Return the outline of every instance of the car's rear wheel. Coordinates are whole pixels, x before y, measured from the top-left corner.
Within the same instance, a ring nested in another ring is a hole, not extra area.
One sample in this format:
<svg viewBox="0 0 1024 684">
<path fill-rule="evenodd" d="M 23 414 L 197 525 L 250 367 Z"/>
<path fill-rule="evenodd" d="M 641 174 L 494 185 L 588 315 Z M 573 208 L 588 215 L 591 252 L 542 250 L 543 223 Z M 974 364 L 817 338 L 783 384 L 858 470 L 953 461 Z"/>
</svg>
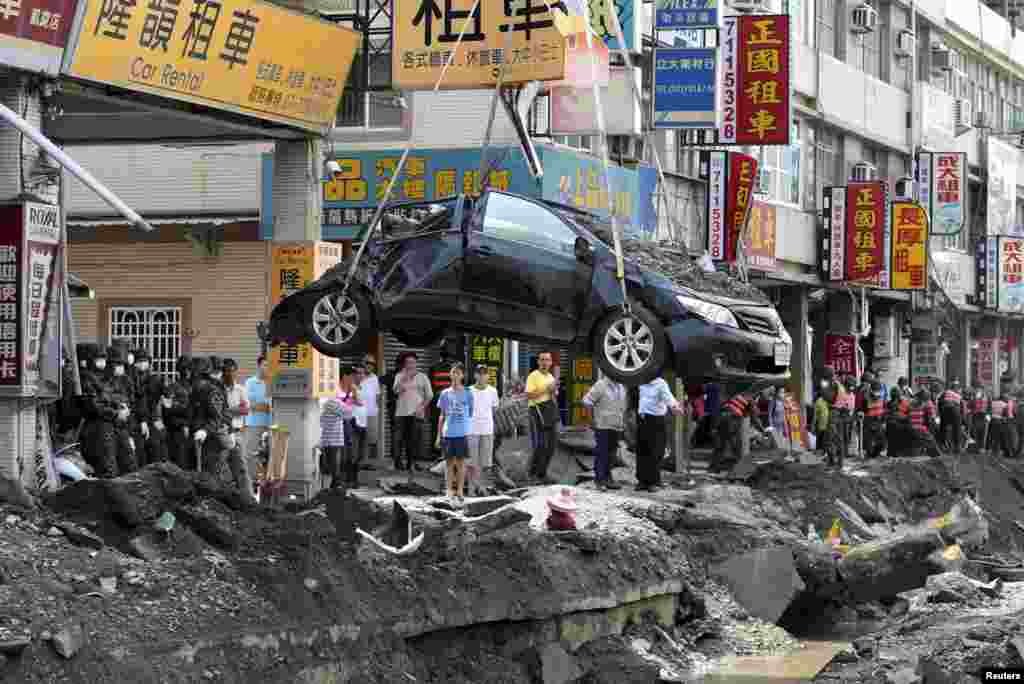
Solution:
<svg viewBox="0 0 1024 684">
<path fill-rule="evenodd" d="M 315 300 L 306 315 L 307 336 L 312 346 L 319 352 L 331 357 L 337 357 L 359 353 L 365 351 L 365 343 L 370 333 L 371 319 L 371 307 L 365 296 L 354 286 L 343 296 L 339 290 L 328 291 Z"/>
<path fill-rule="evenodd" d="M 668 358 L 669 344 L 664 328 L 656 316 L 641 305 L 633 303 L 629 313 L 622 309 L 611 312 L 601 321 L 595 330 L 593 341 L 594 355 L 601 369 L 610 379 L 628 386 L 644 384 L 656 378 L 661 372 Z"/>
</svg>

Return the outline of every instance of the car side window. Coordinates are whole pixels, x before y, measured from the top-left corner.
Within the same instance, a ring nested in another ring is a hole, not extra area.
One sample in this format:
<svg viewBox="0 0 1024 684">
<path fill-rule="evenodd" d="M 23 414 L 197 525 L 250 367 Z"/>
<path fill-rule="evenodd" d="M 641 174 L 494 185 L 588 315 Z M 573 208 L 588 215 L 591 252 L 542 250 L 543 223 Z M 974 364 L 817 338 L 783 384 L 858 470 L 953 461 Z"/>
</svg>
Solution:
<svg viewBox="0 0 1024 684">
<path fill-rule="evenodd" d="M 499 193 L 492 193 L 488 196 L 483 224 L 484 233 L 498 238 L 527 244 L 547 250 L 567 254 L 573 254 L 577 236 L 558 216 L 539 205 L 520 198 Z"/>
</svg>

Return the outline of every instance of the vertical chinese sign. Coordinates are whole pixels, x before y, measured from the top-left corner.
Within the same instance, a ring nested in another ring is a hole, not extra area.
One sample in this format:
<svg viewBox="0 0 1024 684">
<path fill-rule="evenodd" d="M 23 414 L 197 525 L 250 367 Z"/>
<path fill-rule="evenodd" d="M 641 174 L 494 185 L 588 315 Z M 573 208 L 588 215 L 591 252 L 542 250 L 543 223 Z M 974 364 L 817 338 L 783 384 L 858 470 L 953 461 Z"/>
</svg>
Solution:
<svg viewBox="0 0 1024 684">
<path fill-rule="evenodd" d="M 822 237 L 821 274 L 824 280 L 835 282 L 844 280 L 846 271 L 846 188 L 842 186 L 824 187 L 822 202 L 824 210 L 823 214 L 824 228 Z"/>
<path fill-rule="evenodd" d="M 271 307 L 276 306 L 286 297 L 311 283 L 315 278 L 315 243 L 280 243 L 271 245 L 270 291 L 271 295 Z M 312 372 L 314 350 L 308 342 L 297 344 L 282 344 L 271 349 L 269 356 L 269 376 L 273 377 L 283 370 L 306 370 Z"/>
<path fill-rule="evenodd" d="M 1011 313 L 1024 313 L 1024 238 L 999 238 L 998 276 L 998 295 L 997 304 L 1000 311 Z"/>
<path fill-rule="evenodd" d="M 40 358 L 50 316 L 59 313 L 59 293 L 54 284 L 61 241 L 60 211 L 58 206 L 31 202 L 0 207 L 0 321 L 0 388 L 5 394 L 35 395 L 40 381 Z"/>
<path fill-rule="evenodd" d="M 855 336 L 829 333 L 825 335 L 825 366 L 832 368 L 838 376 L 850 374 L 859 376 L 857 357 L 857 342 Z"/>
<path fill-rule="evenodd" d="M 794 396 L 791 392 L 785 391 L 783 399 L 788 440 L 796 447 L 808 448 L 809 446 L 805 412 L 801 409 Z"/>
<path fill-rule="evenodd" d="M 976 384 L 982 387 L 990 388 L 995 384 L 996 376 L 996 355 L 999 348 L 998 338 L 980 338 L 977 340 L 978 346 L 974 352 L 975 356 L 975 380 Z"/>
<path fill-rule="evenodd" d="M 57 206 L 26 202 L 24 206 L 23 217 L 26 251 L 26 327 L 24 339 L 28 347 L 24 350 L 23 385 L 34 386 L 38 384 L 40 377 L 40 355 L 49 318 L 51 305 L 55 304 L 54 280 L 61 240 L 60 210 Z"/>
<path fill-rule="evenodd" d="M 851 183 L 847 185 L 846 248 L 846 280 L 860 282 L 869 280 L 879 275 L 884 269 L 886 227 L 888 219 L 887 213 L 886 190 L 883 181 Z"/>
<path fill-rule="evenodd" d="M 592 387 L 595 381 L 593 361 L 591 357 L 581 357 L 574 358 L 573 365 L 572 412 L 572 425 L 592 425 L 592 411 L 581 402 Z"/>
<path fill-rule="evenodd" d="M 790 79 L 791 69 L 790 24 L 788 15 L 729 16 L 724 18 L 722 48 L 723 63 L 722 82 L 721 119 L 718 142 L 727 145 L 790 145 L 792 117 Z"/>
<path fill-rule="evenodd" d="M 963 229 L 966 221 L 966 180 L 967 158 L 966 153 L 952 152 L 944 153 L 920 153 L 918 159 L 920 202 L 929 215 L 932 235 L 953 235 Z"/>
<path fill-rule="evenodd" d="M 777 270 L 776 253 L 777 220 L 776 207 L 767 203 L 753 202 L 749 224 L 749 243 L 747 247 L 747 252 L 750 268 L 763 271 L 772 271 Z"/>
<path fill-rule="evenodd" d="M 928 249 L 929 229 L 926 212 L 922 206 L 908 202 L 895 202 L 892 209 L 893 225 L 893 237 L 891 287 L 895 290 L 926 290 L 928 282 Z"/>
<path fill-rule="evenodd" d="M 737 153 L 716 151 L 707 153 L 701 166 L 707 169 L 705 177 L 708 183 L 706 222 L 709 250 L 712 259 L 731 263 L 736 260 L 738 239 L 745 229 L 749 218 L 753 192 L 753 185 L 757 176 L 758 162 L 754 157 Z"/>
<path fill-rule="evenodd" d="M 504 341 L 501 337 L 479 336 L 472 336 L 470 350 L 470 358 L 472 369 L 468 382 L 475 382 L 475 367 L 485 364 L 489 369 L 489 383 L 500 392 L 502 391 L 502 384 L 504 357 Z"/>
<path fill-rule="evenodd" d="M 23 251 L 21 228 L 9 220 L 7 225 L 0 233 L 0 388 L 15 389 L 21 385 L 21 346 L 22 342 L 21 321 L 21 258 Z"/>
</svg>

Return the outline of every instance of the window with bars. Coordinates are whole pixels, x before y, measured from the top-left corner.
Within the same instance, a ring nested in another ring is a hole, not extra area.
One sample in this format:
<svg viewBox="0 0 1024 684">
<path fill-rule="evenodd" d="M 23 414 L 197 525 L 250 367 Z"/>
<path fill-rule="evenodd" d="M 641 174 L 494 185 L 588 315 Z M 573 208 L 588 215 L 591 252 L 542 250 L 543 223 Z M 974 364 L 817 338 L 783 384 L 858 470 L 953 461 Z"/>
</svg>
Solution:
<svg viewBox="0 0 1024 684">
<path fill-rule="evenodd" d="M 181 352 L 182 318 L 182 307 L 164 306 L 144 307 L 111 307 L 109 315 L 109 340 L 126 339 L 132 348 L 147 350 L 151 356 L 151 365 L 152 371 L 161 375 L 170 382 L 176 378 L 176 361 Z"/>
</svg>

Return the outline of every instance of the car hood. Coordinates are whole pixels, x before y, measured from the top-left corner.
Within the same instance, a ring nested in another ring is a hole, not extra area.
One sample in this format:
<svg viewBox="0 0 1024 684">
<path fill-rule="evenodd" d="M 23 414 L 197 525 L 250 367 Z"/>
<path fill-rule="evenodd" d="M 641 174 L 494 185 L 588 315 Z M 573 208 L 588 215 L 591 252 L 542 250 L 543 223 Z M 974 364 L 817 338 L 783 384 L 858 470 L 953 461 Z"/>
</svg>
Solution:
<svg viewBox="0 0 1024 684">
<path fill-rule="evenodd" d="M 624 258 L 646 271 L 663 277 L 677 288 L 704 300 L 725 305 L 770 306 L 771 302 L 761 290 L 728 274 L 720 272 L 706 273 L 685 250 L 674 244 L 624 239 L 622 243 Z"/>
</svg>

